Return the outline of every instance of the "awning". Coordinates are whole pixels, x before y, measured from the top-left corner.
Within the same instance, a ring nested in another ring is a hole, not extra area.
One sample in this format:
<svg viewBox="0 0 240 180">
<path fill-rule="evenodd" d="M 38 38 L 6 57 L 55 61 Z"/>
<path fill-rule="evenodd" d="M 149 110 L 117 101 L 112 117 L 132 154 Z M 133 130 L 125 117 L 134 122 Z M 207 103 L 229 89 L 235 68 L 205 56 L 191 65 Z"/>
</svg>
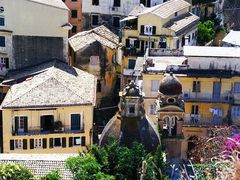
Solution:
<svg viewBox="0 0 240 180">
<path fill-rule="evenodd" d="M 136 16 L 129 16 L 121 20 L 119 21 L 121 22 L 126 21 L 134 19 L 138 19 L 137 18 Z"/>
</svg>

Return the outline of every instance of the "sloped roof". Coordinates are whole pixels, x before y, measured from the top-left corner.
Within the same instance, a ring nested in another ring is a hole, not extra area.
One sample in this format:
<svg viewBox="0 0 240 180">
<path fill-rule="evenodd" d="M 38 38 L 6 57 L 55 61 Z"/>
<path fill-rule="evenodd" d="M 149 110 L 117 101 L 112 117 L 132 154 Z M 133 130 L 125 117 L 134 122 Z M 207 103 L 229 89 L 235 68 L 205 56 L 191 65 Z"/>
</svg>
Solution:
<svg viewBox="0 0 240 180">
<path fill-rule="evenodd" d="M 63 62 L 56 60 L 51 61 L 53 62 L 44 63 L 40 65 L 31 68 L 27 68 L 21 71 L 14 72 L 10 72 L 7 77 L 2 84 L 11 84 L 12 82 L 16 82 L 16 84 L 13 84 L 7 94 L 2 104 L 2 109 L 13 108 L 29 108 L 52 107 L 68 106 L 89 105 L 95 105 L 95 88 L 96 81 L 94 76 L 86 72 L 70 66 Z"/>
<path fill-rule="evenodd" d="M 77 154 L 16 154 L 13 153 L 9 154 L 0 154 L 0 163 L 15 163 L 23 166 L 29 169 L 33 174 L 35 176 L 40 179 L 40 177 L 47 175 L 49 173 L 54 170 L 59 170 L 62 179 L 67 180 L 69 180 L 73 178 L 73 174 L 68 170 L 66 169 L 65 164 L 65 160 L 70 157 L 75 156 L 77 156 Z"/>
<path fill-rule="evenodd" d="M 134 7 L 134 8 L 129 14 L 129 16 L 135 16 L 139 14 L 139 13 L 143 13 L 144 11 L 148 9 L 148 8 L 140 4 L 140 5 Z"/>
<path fill-rule="evenodd" d="M 62 0 L 26 0 L 29 1 L 45 5 L 51 6 L 57 8 L 68 10 L 69 10 L 65 4 Z"/>
<path fill-rule="evenodd" d="M 182 10 L 183 9 L 187 8 L 191 6 L 191 4 L 190 4 L 184 0 L 171 0 L 164 3 L 148 8 L 141 13 L 137 14 L 140 15 L 150 13 L 154 14 L 164 19 L 167 18 L 176 12 L 178 12 Z"/>
<path fill-rule="evenodd" d="M 202 57 L 240 57 L 240 48 L 232 47 L 219 47 L 201 46 L 184 46 L 184 56 Z"/>
<path fill-rule="evenodd" d="M 91 30 L 87 31 L 80 32 L 70 38 L 69 39 L 69 43 L 71 47 L 75 52 L 89 45 L 94 42 L 98 41 L 99 42 L 103 45 L 108 47 L 112 49 L 116 49 L 118 47 L 119 41 L 119 37 L 109 30 L 109 29 L 102 25 Z"/>
<path fill-rule="evenodd" d="M 188 30 L 192 28 L 197 26 L 198 23 L 199 25 L 199 19 L 201 19 L 197 16 L 191 13 L 188 13 L 184 15 L 170 21 L 170 23 L 167 23 L 164 27 L 169 29 L 173 31 L 178 35 L 184 33 L 184 30 Z"/>
<path fill-rule="evenodd" d="M 233 45 L 240 46 L 240 31 L 230 31 L 229 34 L 226 35 L 222 41 Z"/>
</svg>

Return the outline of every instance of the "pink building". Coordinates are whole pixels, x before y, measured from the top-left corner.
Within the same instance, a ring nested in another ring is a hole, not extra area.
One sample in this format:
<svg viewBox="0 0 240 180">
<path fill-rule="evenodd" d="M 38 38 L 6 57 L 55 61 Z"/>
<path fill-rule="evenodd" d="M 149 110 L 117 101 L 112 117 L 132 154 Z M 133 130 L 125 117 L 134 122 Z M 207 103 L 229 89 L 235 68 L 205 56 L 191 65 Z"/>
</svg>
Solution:
<svg viewBox="0 0 240 180">
<path fill-rule="evenodd" d="M 82 29 L 82 0 L 63 0 L 63 1 L 70 10 L 69 15 L 69 21 L 72 25 L 73 26 L 72 30 L 71 30 L 69 35 L 71 36 L 81 31 Z"/>
</svg>

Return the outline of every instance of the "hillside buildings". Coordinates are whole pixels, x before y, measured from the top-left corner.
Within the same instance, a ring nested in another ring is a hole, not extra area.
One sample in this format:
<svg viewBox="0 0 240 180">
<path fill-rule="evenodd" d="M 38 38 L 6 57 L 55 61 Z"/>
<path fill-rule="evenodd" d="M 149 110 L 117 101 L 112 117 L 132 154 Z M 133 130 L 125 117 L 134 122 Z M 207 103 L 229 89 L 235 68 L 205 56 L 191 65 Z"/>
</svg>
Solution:
<svg viewBox="0 0 240 180">
<path fill-rule="evenodd" d="M 94 0 L 90 1 L 86 0 L 87 1 L 83 1 L 82 9 L 83 17 L 83 30 L 88 30 L 97 26 L 101 25 L 105 25 L 111 29 L 112 30 L 118 33 L 120 28 L 120 20 L 125 17 L 133 10 L 135 6 L 142 4 L 147 7 L 150 7 L 159 4 L 163 2 L 163 0 L 112 0 L 114 1 L 106 0 Z"/>
<path fill-rule="evenodd" d="M 156 6 L 149 8 L 141 6 L 137 7 L 131 12 L 127 18 L 121 20 L 124 24 L 122 32 L 122 41 L 124 53 L 123 62 L 123 82 L 127 83 L 135 74 L 133 74 L 133 70 L 138 56 L 143 56 L 147 48 L 177 49 L 181 51 L 184 45 L 196 45 L 196 36 L 197 26 L 199 23 L 199 17 L 195 15 L 190 12 L 191 5 L 183 0 L 171 0 Z"/>
</svg>

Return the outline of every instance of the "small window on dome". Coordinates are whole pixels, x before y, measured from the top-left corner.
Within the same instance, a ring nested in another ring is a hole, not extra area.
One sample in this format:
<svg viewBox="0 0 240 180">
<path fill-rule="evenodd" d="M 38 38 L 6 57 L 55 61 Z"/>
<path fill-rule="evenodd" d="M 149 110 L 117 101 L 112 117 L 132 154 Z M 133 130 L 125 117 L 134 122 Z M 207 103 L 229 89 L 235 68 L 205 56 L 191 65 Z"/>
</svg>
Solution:
<svg viewBox="0 0 240 180">
<path fill-rule="evenodd" d="M 173 98 L 168 98 L 167 101 L 169 103 L 175 103 L 177 101 Z"/>
<path fill-rule="evenodd" d="M 129 107 L 129 112 L 130 114 L 134 114 L 135 112 L 135 107 L 133 106 L 131 107 Z"/>
</svg>

